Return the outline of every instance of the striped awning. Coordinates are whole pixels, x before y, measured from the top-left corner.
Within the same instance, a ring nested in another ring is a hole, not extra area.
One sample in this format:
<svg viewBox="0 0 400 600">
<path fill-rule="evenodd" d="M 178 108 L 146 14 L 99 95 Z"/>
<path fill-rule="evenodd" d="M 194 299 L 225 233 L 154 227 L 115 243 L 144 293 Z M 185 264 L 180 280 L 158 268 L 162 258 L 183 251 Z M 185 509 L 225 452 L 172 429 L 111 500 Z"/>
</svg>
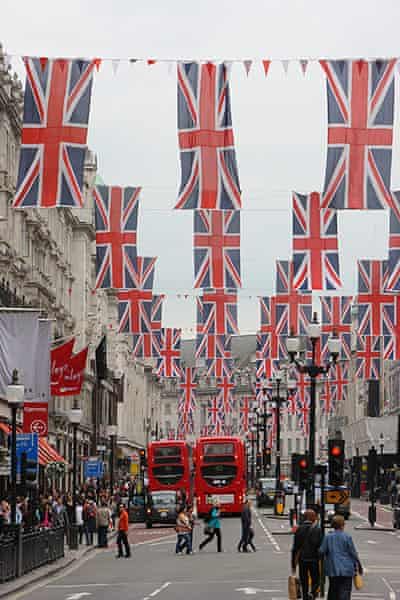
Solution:
<svg viewBox="0 0 400 600">
<path fill-rule="evenodd" d="M 39 463 L 41 466 L 45 466 L 50 463 L 62 463 L 67 464 L 67 462 L 48 442 L 45 438 L 39 438 Z M 7 424 L 3 422 L 0 422 L 0 430 L 1 430 L 8 435 L 11 431 L 11 427 Z M 19 427 L 17 427 L 17 433 L 23 433 L 22 429 Z"/>
</svg>

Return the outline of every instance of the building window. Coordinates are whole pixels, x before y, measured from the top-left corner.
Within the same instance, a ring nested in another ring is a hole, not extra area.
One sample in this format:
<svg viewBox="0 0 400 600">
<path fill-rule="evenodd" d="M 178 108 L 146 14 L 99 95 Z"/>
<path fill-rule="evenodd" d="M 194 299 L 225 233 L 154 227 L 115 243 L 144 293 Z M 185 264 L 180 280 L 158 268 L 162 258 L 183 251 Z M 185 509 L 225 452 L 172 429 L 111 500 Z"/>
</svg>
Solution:
<svg viewBox="0 0 400 600">
<path fill-rule="evenodd" d="M 171 415 L 171 406 L 170 404 L 166 404 L 165 407 L 165 415 Z"/>
<path fill-rule="evenodd" d="M 301 442 L 300 438 L 296 438 L 296 452 L 299 453 L 301 452 Z"/>
<path fill-rule="evenodd" d="M 292 439 L 290 438 L 288 438 L 287 442 L 288 452 L 289 458 L 292 453 Z"/>
<path fill-rule="evenodd" d="M 288 415 L 287 420 L 287 431 L 291 432 L 292 430 L 292 415 Z"/>
</svg>

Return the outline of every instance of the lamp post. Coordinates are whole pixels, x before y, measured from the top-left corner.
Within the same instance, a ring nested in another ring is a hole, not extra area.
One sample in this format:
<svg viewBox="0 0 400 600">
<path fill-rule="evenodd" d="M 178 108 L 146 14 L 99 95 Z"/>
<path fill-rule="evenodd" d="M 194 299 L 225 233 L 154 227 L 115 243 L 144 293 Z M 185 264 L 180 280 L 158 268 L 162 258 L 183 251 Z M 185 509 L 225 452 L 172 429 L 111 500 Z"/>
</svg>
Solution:
<svg viewBox="0 0 400 600">
<path fill-rule="evenodd" d="M 384 435 L 381 431 L 380 436 L 380 445 L 379 443 L 380 449 L 380 487 L 383 488 L 384 484 L 384 455 Z"/>
<path fill-rule="evenodd" d="M 310 431 L 309 445 L 310 475 L 307 498 L 308 503 L 313 505 L 315 500 L 314 472 L 315 468 L 315 444 L 316 422 L 316 382 L 319 375 L 328 373 L 331 366 L 336 363 L 339 356 L 341 344 L 340 340 L 334 333 L 328 340 L 328 348 L 330 356 L 329 362 L 325 365 L 320 365 L 316 364 L 316 348 L 321 335 L 321 330 L 316 313 L 314 313 L 312 321 L 309 325 L 308 330 L 308 338 L 310 339 L 312 348 L 311 363 L 300 362 L 297 357 L 300 351 L 301 344 L 299 336 L 290 335 L 285 342 L 291 362 L 295 364 L 300 373 L 307 374 L 310 378 L 310 423 L 309 427 Z"/>
<path fill-rule="evenodd" d="M 24 398 L 24 386 L 18 383 L 18 370 L 14 368 L 12 375 L 12 380 L 11 384 L 7 386 L 7 401 L 11 409 L 12 417 L 11 440 L 11 523 L 16 526 L 16 514 L 17 492 L 17 449 L 16 445 L 17 439 L 17 414 L 18 408 L 22 405 Z"/>
<path fill-rule="evenodd" d="M 108 425 L 107 432 L 110 439 L 110 462 L 109 466 L 110 484 L 110 498 L 113 494 L 114 482 L 114 474 L 115 452 L 115 439 L 117 435 L 118 431 L 118 427 L 115 425 Z"/>
<path fill-rule="evenodd" d="M 73 457 L 72 488 L 73 510 L 73 521 L 71 529 L 70 542 L 70 549 L 78 549 L 78 529 L 76 519 L 77 486 L 77 432 L 78 426 L 82 419 L 82 410 L 76 407 L 71 409 L 68 414 L 69 420 L 73 428 Z"/>
</svg>

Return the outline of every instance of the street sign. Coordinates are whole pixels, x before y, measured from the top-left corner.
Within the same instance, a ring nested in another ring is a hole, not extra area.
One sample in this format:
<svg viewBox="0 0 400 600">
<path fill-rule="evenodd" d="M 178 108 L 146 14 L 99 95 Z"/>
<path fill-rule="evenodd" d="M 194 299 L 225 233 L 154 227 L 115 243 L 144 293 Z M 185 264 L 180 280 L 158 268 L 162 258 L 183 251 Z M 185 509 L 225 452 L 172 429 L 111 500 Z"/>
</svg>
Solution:
<svg viewBox="0 0 400 600">
<path fill-rule="evenodd" d="M 103 473 L 103 462 L 97 458 L 88 458 L 84 463 L 84 475 L 85 479 L 98 478 L 102 477 Z"/>
<path fill-rule="evenodd" d="M 31 461 L 38 462 L 38 434 L 36 433 L 26 434 L 17 434 L 16 441 L 17 465 L 17 474 L 21 474 L 21 457 L 22 453 L 26 453 L 26 460 Z"/>
<path fill-rule="evenodd" d="M 348 488 L 343 490 L 327 490 L 325 493 L 325 503 L 328 504 L 341 504 L 347 501 L 349 497 L 349 492 Z"/>
</svg>

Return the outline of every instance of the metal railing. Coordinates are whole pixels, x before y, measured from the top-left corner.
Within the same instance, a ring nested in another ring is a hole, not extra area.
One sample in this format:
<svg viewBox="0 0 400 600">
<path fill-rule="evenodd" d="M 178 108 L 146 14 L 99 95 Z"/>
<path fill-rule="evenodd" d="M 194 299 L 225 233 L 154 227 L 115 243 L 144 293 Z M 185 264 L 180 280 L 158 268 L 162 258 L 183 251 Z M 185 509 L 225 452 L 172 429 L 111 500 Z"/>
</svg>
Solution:
<svg viewBox="0 0 400 600">
<path fill-rule="evenodd" d="M 26 574 L 35 569 L 64 557 L 64 528 L 46 529 L 40 529 L 22 533 L 16 529 L 8 528 L 0 537 L 0 583 Z"/>
</svg>

